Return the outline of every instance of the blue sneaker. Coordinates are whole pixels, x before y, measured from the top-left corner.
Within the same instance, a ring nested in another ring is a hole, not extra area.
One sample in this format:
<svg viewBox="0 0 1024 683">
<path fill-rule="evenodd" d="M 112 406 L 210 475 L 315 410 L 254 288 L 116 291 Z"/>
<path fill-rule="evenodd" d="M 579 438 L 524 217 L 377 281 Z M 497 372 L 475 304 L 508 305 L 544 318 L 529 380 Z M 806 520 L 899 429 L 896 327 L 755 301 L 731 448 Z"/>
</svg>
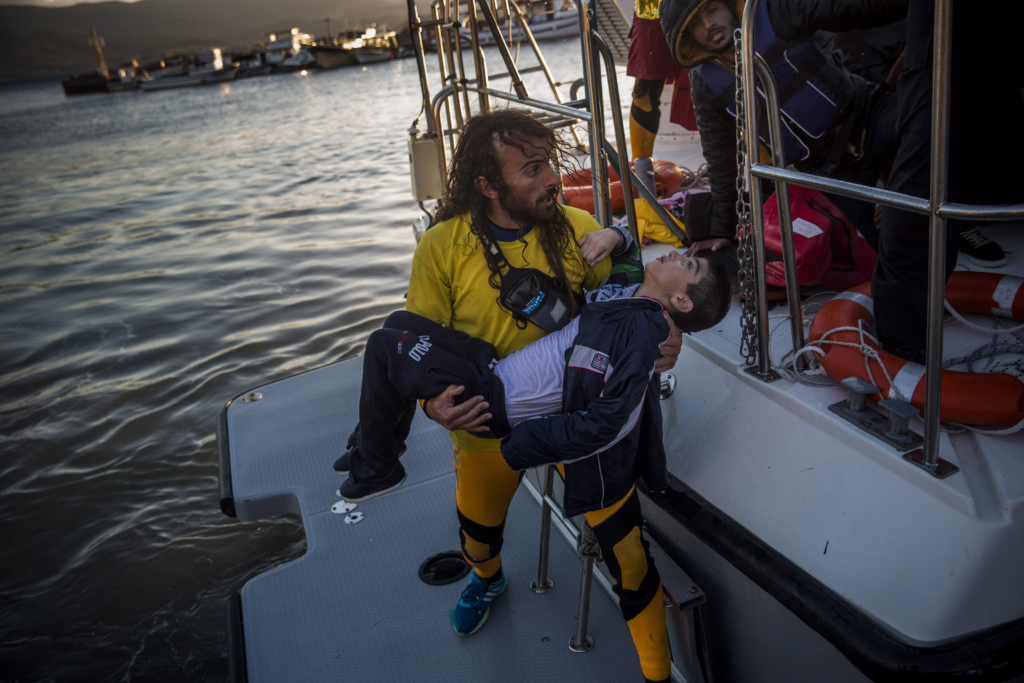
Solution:
<svg viewBox="0 0 1024 683">
<path fill-rule="evenodd" d="M 471 580 L 464 590 L 457 605 L 450 612 L 450 617 L 457 634 L 464 636 L 472 635 L 482 627 L 488 618 L 491 601 L 505 590 L 507 583 L 507 579 L 503 571 L 501 579 L 493 583 L 488 583 L 473 571 L 471 575 Z"/>
</svg>

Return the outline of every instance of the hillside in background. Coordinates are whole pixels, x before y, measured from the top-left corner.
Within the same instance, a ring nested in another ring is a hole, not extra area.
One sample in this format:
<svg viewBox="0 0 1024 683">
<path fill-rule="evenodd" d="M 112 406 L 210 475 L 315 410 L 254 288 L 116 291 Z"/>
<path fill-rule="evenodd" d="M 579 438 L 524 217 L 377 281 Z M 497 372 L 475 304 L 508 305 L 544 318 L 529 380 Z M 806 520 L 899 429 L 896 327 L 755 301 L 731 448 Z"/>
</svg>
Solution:
<svg viewBox="0 0 1024 683">
<path fill-rule="evenodd" d="M 406 4 L 400 0 L 142 0 L 136 3 L 108 2 L 52 8 L 17 5 L 0 6 L 0 80 L 60 75 L 92 71 L 94 67 L 92 49 L 88 43 L 90 27 L 94 26 L 106 42 L 105 54 L 111 69 L 131 58 L 144 62 L 156 60 L 167 53 L 199 51 L 213 47 L 229 48 L 249 48 L 264 39 L 267 32 L 295 27 L 317 36 L 326 34 L 323 18 L 330 18 L 335 34 L 343 28 L 347 19 L 349 26 L 386 23 L 389 29 L 398 30 L 407 25 Z"/>
</svg>

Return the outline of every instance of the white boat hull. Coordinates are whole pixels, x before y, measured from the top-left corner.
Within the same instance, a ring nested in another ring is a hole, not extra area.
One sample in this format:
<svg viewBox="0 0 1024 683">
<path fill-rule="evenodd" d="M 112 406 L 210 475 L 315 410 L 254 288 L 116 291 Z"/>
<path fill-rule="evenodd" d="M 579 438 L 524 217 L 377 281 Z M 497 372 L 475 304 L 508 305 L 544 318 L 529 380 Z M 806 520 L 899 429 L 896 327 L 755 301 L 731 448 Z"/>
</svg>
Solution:
<svg viewBox="0 0 1024 683">
<path fill-rule="evenodd" d="M 575 37 L 579 35 L 579 20 L 576 11 L 558 12 L 553 15 L 542 15 L 528 20 L 528 24 L 534 37 L 537 41 Z M 526 42 L 528 39 L 517 21 L 513 21 L 510 34 L 507 22 L 500 26 L 502 36 L 507 42 L 514 43 L 520 41 Z M 478 37 L 480 45 L 493 45 L 496 41 L 489 30 L 480 30 Z M 460 31 L 460 37 L 468 43 L 471 39 L 470 32 L 463 27 Z"/>
<path fill-rule="evenodd" d="M 157 79 L 140 83 L 140 88 L 147 92 L 219 83 L 233 80 L 239 67 L 233 66 L 213 71 L 198 73 L 194 73 Z"/>
</svg>

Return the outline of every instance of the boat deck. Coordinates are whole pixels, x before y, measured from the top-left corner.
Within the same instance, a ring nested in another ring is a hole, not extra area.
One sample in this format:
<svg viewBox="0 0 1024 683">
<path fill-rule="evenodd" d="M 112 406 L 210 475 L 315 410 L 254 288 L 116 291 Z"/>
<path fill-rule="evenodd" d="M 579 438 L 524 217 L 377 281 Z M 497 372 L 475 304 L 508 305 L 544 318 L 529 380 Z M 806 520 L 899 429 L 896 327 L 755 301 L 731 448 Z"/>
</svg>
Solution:
<svg viewBox="0 0 1024 683">
<path fill-rule="evenodd" d="M 260 401 L 233 401 L 225 412 L 234 500 L 239 520 L 252 520 L 288 513 L 301 514 L 309 549 L 303 557 L 253 578 L 241 590 L 245 669 L 247 681 L 325 681 L 348 680 L 403 681 L 639 681 L 643 679 L 629 633 L 614 602 L 600 589 L 592 594 L 589 631 L 597 643 L 591 653 L 570 652 L 567 641 L 576 631 L 582 565 L 573 548 L 553 532 L 548 570 L 556 589 L 544 594 L 534 594 L 529 587 L 537 572 L 541 508 L 523 485 L 509 511 L 502 556 L 509 583 L 506 592 L 495 602 L 486 627 L 469 638 L 456 636 L 447 615 L 461 593 L 465 579 L 443 586 L 426 585 L 418 579 L 419 564 L 434 554 L 459 548 L 451 442 L 446 432 L 418 413 L 403 460 L 409 477 L 397 492 L 358 505 L 363 520 L 348 525 L 345 514 L 332 513 L 341 479 L 330 469 L 355 422 L 362 359 L 352 359 L 259 388 Z"/>
</svg>

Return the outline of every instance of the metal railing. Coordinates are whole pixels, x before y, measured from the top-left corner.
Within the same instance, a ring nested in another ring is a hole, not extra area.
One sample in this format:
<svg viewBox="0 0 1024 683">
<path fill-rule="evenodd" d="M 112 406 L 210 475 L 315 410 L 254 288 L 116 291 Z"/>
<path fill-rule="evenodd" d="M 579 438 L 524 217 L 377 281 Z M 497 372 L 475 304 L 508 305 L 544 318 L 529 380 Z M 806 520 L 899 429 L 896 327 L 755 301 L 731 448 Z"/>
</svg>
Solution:
<svg viewBox="0 0 1024 683">
<path fill-rule="evenodd" d="M 757 375 L 767 378 L 771 373 L 768 354 L 768 321 L 765 279 L 764 228 L 759 178 L 774 180 L 777 188 L 789 304 L 795 351 L 803 346 L 802 313 L 796 279 L 794 240 L 786 184 L 790 183 L 877 203 L 886 206 L 927 215 L 929 219 L 929 258 L 924 422 L 925 429 L 923 450 L 905 454 L 905 458 L 936 475 L 938 468 L 945 275 L 946 220 L 952 218 L 1007 220 L 1024 218 L 1024 204 L 1006 205 L 970 205 L 947 203 L 949 108 L 949 88 L 952 0 L 936 0 L 933 41 L 932 106 L 932 136 L 930 166 L 930 197 L 925 199 L 786 169 L 783 157 L 777 87 L 768 67 L 755 52 L 753 29 L 761 0 L 747 0 L 742 19 L 740 77 L 742 81 L 745 149 L 743 176 L 751 197 L 756 272 L 754 288 L 757 323 Z M 754 77 L 760 82 L 767 99 L 770 145 L 773 151 L 773 166 L 758 163 L 758 105 Z"/>
</svg>

